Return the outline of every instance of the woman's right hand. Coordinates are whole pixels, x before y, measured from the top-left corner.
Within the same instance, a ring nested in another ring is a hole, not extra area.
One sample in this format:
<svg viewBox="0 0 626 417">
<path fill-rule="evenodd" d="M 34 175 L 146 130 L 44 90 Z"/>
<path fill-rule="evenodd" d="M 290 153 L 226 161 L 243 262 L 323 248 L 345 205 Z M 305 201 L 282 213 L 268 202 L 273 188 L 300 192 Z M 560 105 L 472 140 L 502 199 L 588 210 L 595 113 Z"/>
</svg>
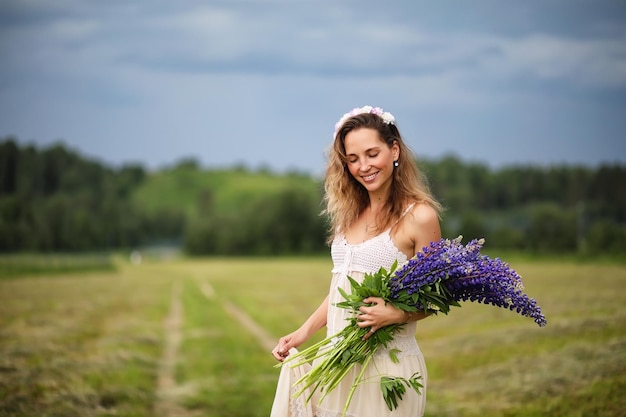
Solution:
<svg viewBox="0 0 626 417">
<path fill-rule="evenodd" d="M 326 325 L 326 318 L 328 306 L 328 295 L 313 314 L 295 331 L 287 335 L 280 338 L 278 343 L 271 353 L 279 361 L 283 362 L 289 354 L 291 349 L 296 348 L 307 341 L 311 335 Z"/>
<path fill-rule="evenodd" d="M 290 349 L 295 348 L 299 346 L 305 342 L 307 338 L 303 331 L 299 329 L 287 335 L 280 338 L 278 343 L 271 353 L 277 360 L 282 362 L 286 359 L 289 354 Z"/>
</svg>

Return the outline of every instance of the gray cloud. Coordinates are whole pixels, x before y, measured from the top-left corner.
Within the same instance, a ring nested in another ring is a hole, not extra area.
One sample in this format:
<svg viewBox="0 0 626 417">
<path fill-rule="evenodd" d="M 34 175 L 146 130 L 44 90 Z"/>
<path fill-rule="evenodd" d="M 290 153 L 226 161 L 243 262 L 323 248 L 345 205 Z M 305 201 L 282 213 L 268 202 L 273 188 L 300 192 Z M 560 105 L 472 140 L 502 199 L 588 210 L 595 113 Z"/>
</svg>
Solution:
<svg viewBox="0 0 626 417">
<path fill-rule="evenodd" d="M 626 108 L 626 8 L 620 0 L 591 2 L 564 0 L 503 3 L 495 0 L 464 2 L 366 1 L 182 1 L 109 1 L 105 2 L 21 0 L 0 4 L 0 53 L 6 58 L 0 65 L 0 135 L 13 134 L 24 140 L 47 142 L 60 137 L 86 151 L 111 161 L 140 160 L 154 166 L 191 154 L 210 164 L 243 160 L 283 168 L 291 164 L 315 171 L 324 163 L 321 155 L 337 117 L 356 105 L 381 105 L 393 111 L 422 154 L 435 156 L 451 151 L 495 164 L 519 161 L 603 161 L 626 155 L 625 145 L 617 140 L 626 125 L 617 115 Z M 541 154 L 521 147 L 515 155 L 491 144 L 505 137 L 512 145 L 536 140 L 535 147 L 545 145 L 547 133 L 560 144 L 562 136 L 581 144 L 601 140 L 606 144 L 589 152 L 583 145 L 568 148 L 562 143 Z M 228 151 L 228 143 L 237 143 L 238 156 Z"/>
</svg>

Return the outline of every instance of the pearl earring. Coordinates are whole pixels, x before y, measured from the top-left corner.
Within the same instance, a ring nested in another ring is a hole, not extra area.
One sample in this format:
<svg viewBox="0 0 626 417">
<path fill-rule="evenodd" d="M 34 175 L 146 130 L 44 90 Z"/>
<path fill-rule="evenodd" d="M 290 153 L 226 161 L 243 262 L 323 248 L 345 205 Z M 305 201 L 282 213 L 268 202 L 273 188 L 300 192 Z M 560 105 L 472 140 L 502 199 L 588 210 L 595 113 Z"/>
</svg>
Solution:
<svg viewBox="0 0 626 417">
<path fill-rule="evenodd" d="M 398 167 L 399 165 L 399 163 L 397 159 L 395 162 L 394 160 L 394 167 Z"/>
</svg>

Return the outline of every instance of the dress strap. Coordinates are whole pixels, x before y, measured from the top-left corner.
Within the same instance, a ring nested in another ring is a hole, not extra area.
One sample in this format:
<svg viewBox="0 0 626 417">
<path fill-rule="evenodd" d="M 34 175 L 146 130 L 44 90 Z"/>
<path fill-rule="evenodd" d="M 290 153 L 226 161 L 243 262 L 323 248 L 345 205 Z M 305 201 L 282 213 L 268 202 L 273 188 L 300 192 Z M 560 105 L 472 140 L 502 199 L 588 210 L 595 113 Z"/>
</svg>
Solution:
<svg viewBox="0 0 626 417">
<path fill-rule="evenodd" d="M 414 202 L 410 204 L 404 211 L 400 217 L 401 218 L 405 216 L 413 207 L 416 203 Z"/>
<path fill-rule="evenodd" d="M 392 227 L 396 225 L 413 207 L 415 205 L 415 201 L 414 203 L 412 203 L 403 211 L 401 215 L 395 222 Z"/>
<path fill-rule="evenodd" d="M 412 209 L 415 204 L 415 203 L 416 202 L 412 203 L 404 210 L 400 216 L 384 233 L 388 233 L 389 234 L 393 228 L 394 227 L 398 224 L 401 219 Z"/>
</svg>

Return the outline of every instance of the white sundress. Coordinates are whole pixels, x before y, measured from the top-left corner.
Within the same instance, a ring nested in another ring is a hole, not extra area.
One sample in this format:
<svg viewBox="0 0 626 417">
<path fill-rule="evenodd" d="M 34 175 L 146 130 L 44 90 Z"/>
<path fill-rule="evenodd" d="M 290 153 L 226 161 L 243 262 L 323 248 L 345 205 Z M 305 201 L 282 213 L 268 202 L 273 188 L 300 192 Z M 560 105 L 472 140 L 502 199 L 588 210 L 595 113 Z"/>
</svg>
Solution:
<svg viewBox="0 0 626 417">
<path fill-rule="evenodd" d="M 363 379 L 374 377 L 371 383 L 362 383 L 357 388 L 346 413 L 346 417 L 423 417 L 426 401 L 427 372 L 424 359 L 415 339 L 416 322 L 409 322 L 397 333 L 387 349 L 379 349 L 366 371 Z M 344 300 L 337 289 L 342 288 L 348 293 L 352 292 L 347 276 L 358 281 L 362 280 L 365 273 L 376 272 L 381 266 L 389 269 L 396 259 L 399 266 L 406 262 L 408 258 L 394 245 L 389 229 L 379 235 L 360 244 L 350 244 L 341 233 L 332 242 L 331 250 L 333 265 L 327 319 L 327 336 L 331 336 L 342 330 L 346 325 L 350 314 L 348 310 L 335 307 L 335 304 Z M 282 366 L 270 417 L 340 417 L 353 381 L 362 368 L 357 364 L 334 390 L 327 394 L 320 404 L 320 393 L 315 394 L 309 403 L 305 403 L 306 393 L 295 399 L 293 384 L 310 369 L 311 365 L 303 365 L 299 367 Z M 383 399 L 379 383 L 379 375 L 400 376 L 408 379 L 416 372 L 420 373 L 423 386 L 420 395 L 408 387 L 396 410 L 390 411 Z M 393 363 L 389 357 L 389 349 L 399 349 L 399 364 Z"/>
</svg>

